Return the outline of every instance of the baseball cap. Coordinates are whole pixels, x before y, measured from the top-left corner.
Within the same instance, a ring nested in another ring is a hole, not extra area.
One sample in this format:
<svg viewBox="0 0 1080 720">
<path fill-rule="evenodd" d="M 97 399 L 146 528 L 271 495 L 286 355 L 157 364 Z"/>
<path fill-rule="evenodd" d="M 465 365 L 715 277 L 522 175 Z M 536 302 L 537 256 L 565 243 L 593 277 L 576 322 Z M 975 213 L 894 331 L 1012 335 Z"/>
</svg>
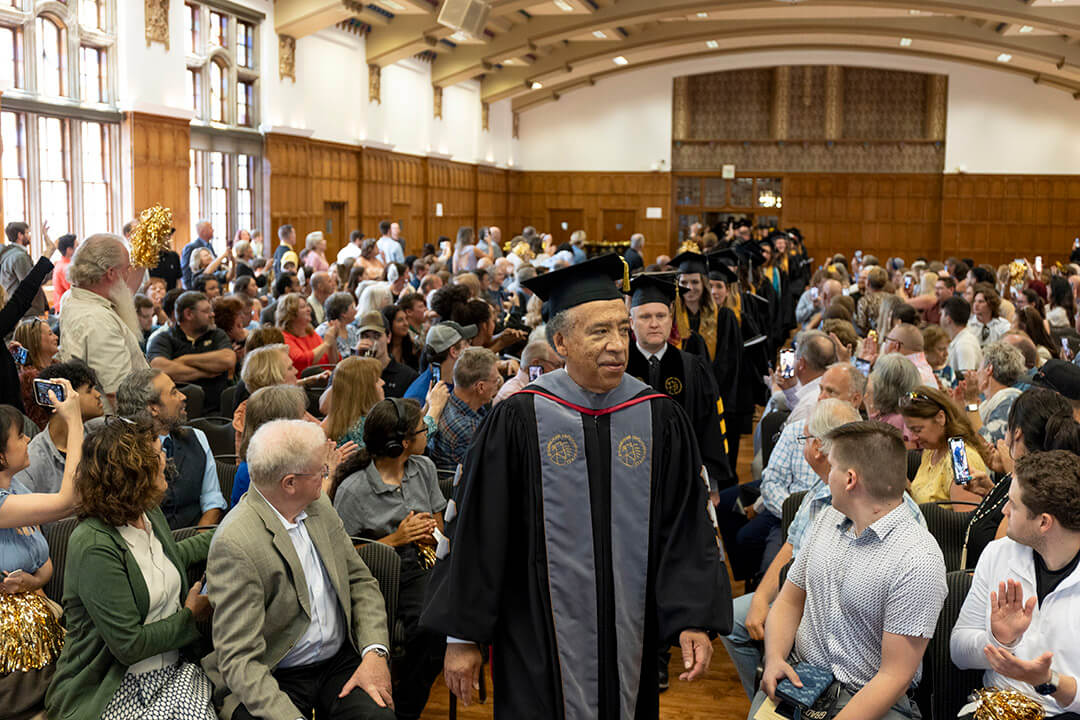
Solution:
<svg viewBox="0 0 1080 720">
<path fill-rule="evenodd" d="M 376 331 L 386 335 L 386 330 L 382 313 L 378 311 L 370 311 L 365 313 L 360 319 L 359 324 L 359 331 L 361 334 L 368 331 Z"/>
<path fill-rule="evenodd" d="M 462 340 L 467 340 L 476 336 L 478 332 L 476 325 L 472 324 L 462 326 L 452 321 L 443 321 L 431 327 L 428 332 L 425 341 L 426 346 L 436 353 L 444 352 Z"/>
<path fill-rule="evenodd" d="M 1057 392 L 1067 399 L 1075 401 L 1080 399 L 1080 367 L 1066 361 L 1057 359 L 1050 359 L 1036 372 L 1033 378 L 1033 385 L 1043 387 Z"/>
</svg>

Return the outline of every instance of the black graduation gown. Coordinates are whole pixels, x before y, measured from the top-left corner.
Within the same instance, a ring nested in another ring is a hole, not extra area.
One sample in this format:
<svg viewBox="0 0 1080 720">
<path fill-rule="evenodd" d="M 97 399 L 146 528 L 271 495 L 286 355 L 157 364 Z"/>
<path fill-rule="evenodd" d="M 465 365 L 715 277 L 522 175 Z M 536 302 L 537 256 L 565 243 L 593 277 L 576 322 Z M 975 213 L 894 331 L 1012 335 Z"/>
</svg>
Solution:
<svg viewBox="0 0 1080 720">
<path fill-rule="evenodd" d="M 498 404 L 479 429 L 467 455 L 459 484 L 453 493 L 457 513 L 446 525 L 451 551 L 433 567 L 421 624 L 433 631 L 483 644 L 494 643 L 495 717 L 517 720 L 560 720 L 564 717 L 562 688 L 550 602 L 537 422 L 532 393 L 518 393 Z M 706 512 L 707 496 L 696 439 L 684 411 L 669 397 L 649 400 L 653 431 L 650 506 L 649 544 L 644 636 L 635 718 L 654 720 L 658 715 L 657 660 L 659 649 L 677 643 L 678 633 L 691 627 L 726 635 L 732 627 L 731 593 L 726 570 Z M 595 656 L 600 684 L 598 720 L 613 720 L 620 717 L 610 537 L 610 510 L 612 493 L 625 491 L 610 465 L 610 416 L 582 416 L 593 527 L 599 641 Z"/>
<path fill-rule="evenodd" d="M 701 456 L 710 477 L 717 485 L 713 490 L 723 489 L 735 484 L 736 479 L 728 464 L 724 435 L 717 410 L 718 391 L 706 358 L 680 350 L 669 343 L 660 363 L 660 382 L 653 388 L 674 398 L 686 412 L 696 435 Z M 635 343 L 631 343 L 626 372 L 649 384 L 649 363 Z"/>
<path fill-rule="evenodd" d="M 752 432 L 752 417 L 756 405 L 765 405 L 768 398 L 767 388 L 762 378 L 769 374 L 768 323 L 768 306 L 749 292 L 743 292 L 741 301 L 742 336 L 745 342 L 766 334 L 766 340 L 744 348 L 737 391 L 736 410 L 742 424 L 737 430 L 743 433 Z M 731 433 L 737 431 L 729 427 L 727 432 Z"/>
<path fill-rule="evenodd" d="M 743 337 L 738 318 L 729 307 L 720 307 L 717 313 L 715 355 L 710 359 L 704 339 L 700 335 L 700 316 L 688 314 L 689 323 L 693 334 L 682 343 L 682 350 L 700 356 L 705 362 L 710 364 L 719 394 L 723 401 L 725 415 L 733 413 L 736 406 L 742 351 Z"/>
</svg>

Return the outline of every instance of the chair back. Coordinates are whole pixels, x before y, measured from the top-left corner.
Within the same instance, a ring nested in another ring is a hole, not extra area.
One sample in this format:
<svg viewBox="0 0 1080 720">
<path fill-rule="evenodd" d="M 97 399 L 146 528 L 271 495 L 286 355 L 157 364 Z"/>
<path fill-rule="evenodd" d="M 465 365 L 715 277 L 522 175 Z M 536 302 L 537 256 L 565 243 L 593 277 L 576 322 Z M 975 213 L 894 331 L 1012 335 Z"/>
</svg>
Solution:
<svg viewBox="0 0 1080 720">
<path fill-rule="evenodd" d="M 923 503 L 919 506 L 926 521 L 928 530 L 938 542 L 943 554 L 947 573 L 963 569 L 961 563 L 966 533 L 974 512 L 975 504 L 967 502 L 955 502 L 944 501 Z M 973 509 L 965 513 L 954 511 L 954 506 L 969 506 Z"/>
<path fill-rule="evenodd" d="M 235 431 L 232 425 L 232 417 L 213 416 L 211 417 L 199 417 L 190 421 L 189 425 L 200 430 L 206 435 L 212 454 L 216 456 L 235 453 Z"/>
<path fill-rule="evenodd" d="M 782 523 L 781 521 L 782 536 L 786 543 L 789 528 L 806 494 L 806 491 L 791 493 L 785 500 L 782 506 Z"/>
<path fill-rule="evenodd" d="M 763 417 L 760 422 L 762 462 L 762 467 L 767 467 L 769 459 L 785 423 L 790 415 L 790 411 L 773 411 Z"/>
<path fill-rule="evenodd" d="M 219 412 L 221 416 L 230 417 L 234 414 L 237 402 L 238 385 L 231 385 L 222 392 L 220 399 L 220 407 Z"/>
<path fill-rule="evenodd" d="M 205 404 L 205 394 L 202 388 L 194 384 L 187 383 L 177 385 L 177 389 L 186 396 L 186 411 L 189 419 L 199 418 L 203 415 Z"/>
<path fill-rule="evenodd" d="M 362 560 L 379 583 L 386 609 L 388 633 L 393 646 L 400 646 L 404 640 L 404 627 L 399 629 L 396 614 L 401 574 L 401 560 L 395 549 L 385 544 L 361 538 L 353 538 L 352 540 Z"/>
<path fill-rule="evenodd" d="M 454 487 L 453 488 L 454 479 L 456 475 L 456 471 L 441 469 L 437 470 L 438 483 L 444 498 L 448 501 L 452 499 Z"/>
<path fill-rule="evenodd" d="M 957 717 L 959 711 L 967 702 L 968 695 L 974 690 L 982 686 L 982 670 L 959 670 L 952 662 L 950 652 L 950 637 L 972 582 L 972 576 L 968 571 L 949 572 L 946 578 L 948 592 L 933 635 L 929 642 L 924 658 L 922 681 L 917 693 L 925 699 L 919 704 L 924 717 L 934 720 L 951 720 Z"/>
<path fill-rule="evenodd" d="M 216 467 L 221 491 L 227 504 L 231 502 L 232 491 L 237 470 L 237 465 L 215 457 Z"/>
<path fill-rule="evenodd" d="M 68 542 L 73 531 L 79 522 L 78 518 L 70 517 L 40 527 L 48 544 L 50 557 L 53 567 L 52 577 L 43 589 L 47 597 L 58 603 L 62 603 L 64 580 Z"/>
</svg>

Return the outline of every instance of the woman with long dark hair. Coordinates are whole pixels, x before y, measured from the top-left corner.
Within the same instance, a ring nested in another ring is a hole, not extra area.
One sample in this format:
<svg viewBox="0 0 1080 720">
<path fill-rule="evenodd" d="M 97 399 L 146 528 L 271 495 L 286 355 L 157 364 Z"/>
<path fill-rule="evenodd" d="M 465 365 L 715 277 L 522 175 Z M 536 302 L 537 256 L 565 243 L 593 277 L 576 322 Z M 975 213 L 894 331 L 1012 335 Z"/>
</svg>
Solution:
<svg viewBox="0 0 1080 720">
<path fill-rule="evenodd" d="M 367 538 L 393 547 L 401 557 L 402 569 L 398 601 L 398 615 L 405 627 L 405 656 L 393 660 L 395 711 L 400 720 L 419 718 L 427 701 L 431 686 L 441 670 L 445 645 L 445 637 L 420 628 L 419 620 L 436 544 L 436 531 L 443 531 L 443 512 L 449 505 L 440 490 L 434 463 L 423 454 L 427 443 L 428 429 L 417 401 L 393 398 L 377 403 L 366 416 L 363 430 L 365 449 L 340 465 L 335 473 L 331 497 L 349 535 Z"/>
<path fill-rule="evenodd" d="M 387 335 L 388 351 L 395 361 L 419 371 L 420 359 L 420 348 L 416 347 L 409 332 L 409 324 L 404 310 L 396 303 L 382 308 L 385 326 L 389 329 Z"/>
</svg>

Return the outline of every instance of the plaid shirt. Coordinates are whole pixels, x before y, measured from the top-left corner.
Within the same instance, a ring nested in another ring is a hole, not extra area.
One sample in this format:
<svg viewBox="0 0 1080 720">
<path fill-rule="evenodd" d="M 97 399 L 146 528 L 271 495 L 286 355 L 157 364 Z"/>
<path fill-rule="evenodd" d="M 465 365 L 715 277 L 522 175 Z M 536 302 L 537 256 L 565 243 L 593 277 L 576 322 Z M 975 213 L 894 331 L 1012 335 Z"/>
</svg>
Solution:
<svg viewBox="0 0 1080 720">
<path fill-rule="evenodd" d="M 440 470 L 455 470 L 458 465 L 464 461 L 466 453 L 478 428 L 490 411 L 490 407 L 485 405 L 475 412 L 452 392 L 439 420 L 438 431 L 428 442 L 428 454 Z"/>
<path fill-rule="evenodd" d="M 770 456 L 768 466 L 763 470 L 760 489 L 763 502 L 767 510 L 777 518 L 781 518 L 783 505 L 788 496 L 793 493 L 807 490 L 819 480 L 818 476 L 803 456 L 803 448 L 798 439 L 805 432 L 806 422 L 801 419 L 785 426 Z M 809 397 L 801 402 L 810 402 Z"/>
</svg>

